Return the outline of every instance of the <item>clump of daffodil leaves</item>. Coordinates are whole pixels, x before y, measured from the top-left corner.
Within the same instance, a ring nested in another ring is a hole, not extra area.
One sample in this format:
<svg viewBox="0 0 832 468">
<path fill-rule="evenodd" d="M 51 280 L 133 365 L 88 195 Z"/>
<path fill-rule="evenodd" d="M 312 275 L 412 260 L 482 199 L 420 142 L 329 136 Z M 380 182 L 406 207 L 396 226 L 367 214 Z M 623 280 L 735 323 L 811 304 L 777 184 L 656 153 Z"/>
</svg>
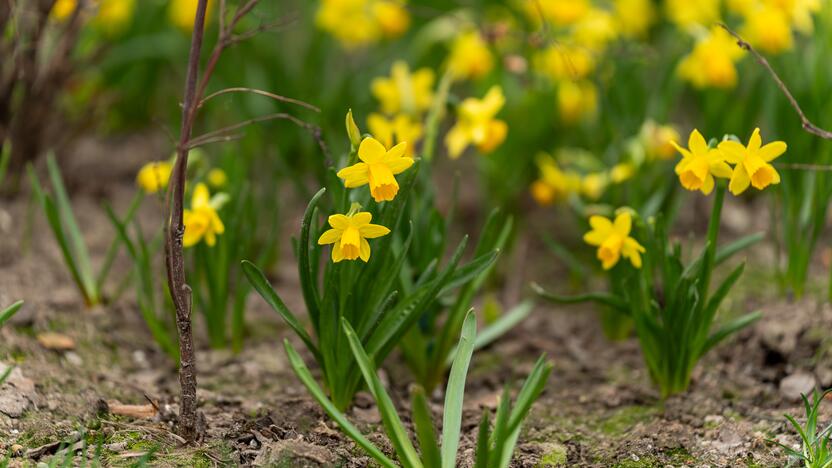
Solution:
<svg viewBox="0 0 832 468">
<path fill-rule="evenodd" d="M 590 230 L 584 237 L 585 242 L 597 248 L 597 257 L 602 267 L 621 286 L 610 293 L 594 293 L 581 296 L 564 296 L 548 292 L 535 284 L 535 289 L 541 296 L 555 302 L 566 303 L 593 301 L 607 306 L 632 318 L 648 370 L 663 398 L 685 391 L 689 386 L 693 369 L 702 356 L 724 339 L 758 319 L 760 313 L 750 313 L 714 326 L 719 307 L 743 272 L 744 262 L 737 265 L 714 290 L 710 289 L 711 277 L 714 269 L 735 254 L 763 238 L 761 232 L 748 236 L 721 247 L 717 246 L 720 219 L 726 188 L 734 195 L 740 195 L 750 187 L 761 190 L 780 181 L 780 176 L 770 162 L 786 151 L 786 144 L 779 141 L 763 145 L 759 129 L 755 129 L 746 146 L 727 135 L 719 144 L 714 140 L 709 144 L 696 129 L 691 132 L 687 149 L 673 143 L 682 158 L 675 168 L 681 185 L 686 189 L 707 195 L 715 191 L 705 247 L 691 262 L 683 263 L 681 246 L 668 238 L 669 227 L 660 215 L 643 221 L 630 208 L 620 208 L 612 219 L 597 214 L 589 218 Z"/>
<path fill-rule="evenodd" d="M 336 409 L 343 410 L 350 405 L 354 394 L 363 385 L 361 367 L 351 352 L 342 324 L 347 323 L 354 331 L 372 362 L 380 364 L 442 294 L 463 287 L 480 276 L 495 260 L 492 252 L 462 263 L 467 237 L 462 240 L 444 265 L 440 267 L 444 254 L 440 251 L 430 268 L 420 273 L 418 282 L 407 289 L 400 287 L 401 277 L 413 239 L 413 229 L 404 229 L 405 224 L 416 222 L 405 215 L 407 201 L 411 196 L 419 167 L 416 158 L 409 156 L 407 141 L 401 141 L 389 148 L 372 135 L 362 135 L 349 112 L 345 122 L 351 148 L 338 170 L 332 170 L 329 187 L 323 188 L 311 199 L 302 219 L 300 236 L 295 243 L 301 286 L 312 330 L 310 335 L 273 289 L 262 271 L 249 261 L 243 261 L 243 269 L 252 285 L 298 335 L 322 371 L 323 386 Z M 295 351 L 287 341 L 289 355 Z M 302 375 L 301 367 L 295 366 L 296 373 Z"/>
</svg>

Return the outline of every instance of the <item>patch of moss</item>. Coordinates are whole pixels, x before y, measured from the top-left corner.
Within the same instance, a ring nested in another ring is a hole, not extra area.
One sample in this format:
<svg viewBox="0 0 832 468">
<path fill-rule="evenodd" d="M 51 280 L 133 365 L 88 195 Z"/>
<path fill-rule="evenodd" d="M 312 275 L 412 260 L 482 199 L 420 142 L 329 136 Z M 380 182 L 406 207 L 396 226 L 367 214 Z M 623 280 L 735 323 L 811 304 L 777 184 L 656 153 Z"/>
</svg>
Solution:
<svg viewBox="0 0 832 468">
<path fill-rule="evenodd" d="M 544 444 L 546 451 L 542 456 L 536 468 L 558 467 L 567 465 L 567 449 L 564 445 L 557 443 L 549 443 Z"/>
<path fill-rule="evenodd" d="M 640 422 L 644 422 L 649 420 L 658 413 L 657 407 L 638 405 L 632 405 L 618 409 L 615 412 L 599 421 L 598 430 L 606 434 L 613 436 L 617 436 L 622 435 Z"/>
</svg>

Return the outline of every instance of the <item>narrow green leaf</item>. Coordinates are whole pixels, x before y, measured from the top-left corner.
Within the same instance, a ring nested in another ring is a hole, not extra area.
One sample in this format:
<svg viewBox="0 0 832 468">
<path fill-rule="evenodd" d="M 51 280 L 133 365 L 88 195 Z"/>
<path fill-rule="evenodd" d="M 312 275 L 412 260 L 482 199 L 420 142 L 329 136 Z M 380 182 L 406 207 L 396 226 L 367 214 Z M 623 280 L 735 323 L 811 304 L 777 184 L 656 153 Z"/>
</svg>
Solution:
<svg viewBox="0 0 832 468">
<path fill-rule="evenodd" d="M 569 304 L 589 302 L 594 302 L 611 307 L 619 312 L 630 315 L 630 312 L 626 302 L 618 296 L 608 293 L 593 293 L 569 296 L 560 295 L 548 292 L 536 283 L 532 283 L 531 286 L 534 292 L 541 297 L 551 302 L 563 304 Z"/>
<path fill-rule="evenodd" d="M 456 458 L 460 435 L 465 383 L 476 339 L 476 316 L 470 310 L 463 324 L 457 355 L 452 365 L 448 381 L 444 406 L 442 443 L 441 452 L 442 468 L 454 468 L 456 464 Z"/>
<path fill-rule="evenodd" d="M 754 312 L 740 317 L 725 324 L 712 334 L 707 339 L 698 353 L 698 358 L 701 357 L 727 337 L 733 334 L 751 324 L 763 316 L 760 312 Z"/>
<path fill-rule="evenodd" d="M 422 464 L 428 468 L 441 467 L 440 451 L 431 413 L 423 387 L 416 386 L 413 391 L 411 399 L 412 413 L 412 417 L 415 430 L 422 456 Z"/>
<path fill-rule="evenodd" d="M 478 431 L 475 459 L 475 464 L 474 468 L 489 468 L 490 442 L 490 429 L 489 410 L 485 409 L 483 412 L 479 426 Z"/>
<path fill-rule="evenodd" d="M 319 327 L 319 317 L 321 305 L 321 300 L 318 293 L 315 278 L 312 274 L 313 269 L 310 263 L 310 249 L 317 248 L 317 239 L 312 246 L 309 241 L 310 231 L 313 215 L 320 199 L 327 190 L 323 187 L 311 199 L 305 211 L 302 222 L 301 230 L 301 234 L 298 245 L 298 262 L 300 282 L 305 303 L 306 303 L 310 319 L 317 330 Z"/>
<path fill-rule="evenodd" d="M 0 186 L 1 188 L 11 159 L 11 146 L 9 142 L 0 142 L 0 146 L 2 146 L 2 151 L 0 151 Z"/>
<path fill-rule="evenodd" d="M 367 355 L 356 333 L 345 318 L 341 320 L 342 327 L 365 381 L 378 406 L 387 435 L 391 440 L 398 456 L 399 461 L 403 463 L 405 468 L 422 468 L 417 452 L 408 438 L 407 431 L 399 417 L 396 409 L 390 397 L 376 373 L 375 365 Z"/>
<path fill-rule="evenodd" d="M 741 238 L 727 244 L 722 247 L 717 249 L 714 264 L 719 265 L 737 253 L 764 239 L 765 234 L 762 232 L 758 232 Z"/>
<path fill-rule="evenodd" d="M 286 306 L 279 296 L 274 290 L 263 273 L 254 264 L 244 259 L 241 263 L 244 273 L 253 287 L 274 310 L 279 313 L 284 320 L 301 339 L 310 351 L 315 355 L 316 359 L 319 363 L 321 358 L 319 351 L 306 331 L 299 322 L 296 317 Z"/>
<path fill-rule="evenodd" d="M 0 327 L 2 327 L 5 323 L 7 321 L 22 307 L 24 301 L 21 300 L 14 303 L 8 307 L 0 311 Z"/>
<path fill-rule="evenodd" d="M 8 366 L 0 376 L 0 385 L 2 385 L 8 378 L 15 367 L 13 366 Z M 2 466 L 1 463 L 0 466 Z"/>
<path fill-rule="evenodd" d="M 475 344 L 475 351 L 483 348 L 495 341 L 510 330 L 528 316 L 531 312 L 534 305 L 532 301 L 528 300 L 516 306 L 506 313 L 501 316 L 495 321 L 478 332 Z M 448 355 L 446 362 L 448 366 L 452 363 L 453 358 L 456 354 L 456 346 Z"/>
<path fill-rule="evenodd" d="M 302 359 L 297 353 L 288 340 L 284 340 L 284 346 L 291 366 L 298 377 L 308 390 L 313 397 L 321 406 L 324 410 L 354 442 L 364 449 L 368 454 L 384 467 L 391 468 L 396 468 L 397 465 L 360 433 L 360 432 L 335 406 L 328 398 L 312 376 Z"/>
<path fill-rule="evenodd" d="M 470 262 L 459 267 L 454 273 L 446 285 L 442 289 L 439 294 L 441 296 L 473 280 L 484 272 L 495 263 L 499 255 L 499 251 L 495 250 L 481 255 Z"/>
</svg>

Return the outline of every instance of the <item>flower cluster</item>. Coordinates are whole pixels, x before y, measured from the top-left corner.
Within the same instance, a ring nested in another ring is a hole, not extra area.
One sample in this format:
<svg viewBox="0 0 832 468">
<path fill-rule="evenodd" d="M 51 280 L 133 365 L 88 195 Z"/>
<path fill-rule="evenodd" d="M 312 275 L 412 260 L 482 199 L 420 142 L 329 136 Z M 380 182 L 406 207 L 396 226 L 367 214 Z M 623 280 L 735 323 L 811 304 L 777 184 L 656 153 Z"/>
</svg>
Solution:
<svg viewBox="0 0 832 468">
<path fill-rule="evenodd" d="M 473 145 L 482 153 L 490 153 L 505 140 L 508 130 L 507 123 L 495 117 L 505 104 L 505 98 L 499 86 L 492 86 L 482 99 L 472 98 L 466 98 L 460 105 L 457 113 L 458 119 L 455 125 L 448 131 L 445 141 L 448 148 L 449 156 L 454 159 L 458 158 L 468 146 Z"/>
<path fill-rule="evenodd" d="M 410 24 L 410 16 L 405 6 L 405 2 L 397 0 L 322 0 L 317 11 L 316 20 L 318 27 L 334 36 L 344 48 L 351 49 L 375 43 L 382 39 L 387 39 L 399 37 L 406 32 Z"/>
<path fill-rule="evenodd" d="M 68 20 L 79 6 L 87 9 L 78 13 L 91 16 L 91 25 L 109 35 L 114 35 L 124 30 L 132 19 L 136 4 L 135 0 L 98 0 L 79 5 L 78 0 L 56 0 L 50 13 L 51 20 L 62 22 Z"/>
<path fill-rule="evenodd" d="M 584 235 L 584 242 L 597 247 L 597 258 L 602 262 L 602 266 L 605 270 L 609 270 L 616 265 L 622 256 L 629 259 L 633 267 L 641 269 L 642 263 L 641 254 L 645 252 L 645 248 L 630 235 L 632 227 L 632 217 L 630 211 L 623 210 L 612 220 L 596 214 L 588 219 L 592 229 Z"/>
<path fill-rule="evenodd" d="M 698 190 L 707 195 L 713 190 L 716 178 L 730 179 L 728 188 L 732 194 L 737 195 L 742 193 L 750 186 L 763 191 L 767 186 L 780 183 L 780 175 L 770 163 L 786 151 L 787 147 L 786 142 L 778 141 L 763 145 L 759 127 L 752 134 L 746 146 L 729 139 L 720 142 L 715 148 L 710 146 L 698 130 L 694 129 L 690 135 L 687 150 L 674 142 L 673 144 L 682 155 L 682 159 L 677 165 L 675 170 L 683 187 L 689 190 Z M 728 164 L 734 164 L 733 168 Z"/>
</svg>

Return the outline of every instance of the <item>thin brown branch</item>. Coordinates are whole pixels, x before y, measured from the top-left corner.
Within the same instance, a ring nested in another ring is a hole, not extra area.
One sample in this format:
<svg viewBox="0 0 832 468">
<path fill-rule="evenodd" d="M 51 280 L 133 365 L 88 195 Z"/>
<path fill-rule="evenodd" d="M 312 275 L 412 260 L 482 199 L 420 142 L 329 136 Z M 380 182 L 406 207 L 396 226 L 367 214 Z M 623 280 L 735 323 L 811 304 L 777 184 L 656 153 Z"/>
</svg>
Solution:
<svg viewBox="0 0 832 468">
<path fill-rule="evenodd" d="M 721 22 L 720 26 L 736 40 L 739 47 L 747 51 L 753 55 L 758 63 L 766 70 L 775 82 L 778 87 L 786 97 L 790 103 L 791 107 L 795 110 L 801 120 L 802 128 L 808 132 L 825 139 L 832 139 L 832 132 L 823 129 L 815 125 L 808 119 L 800 106 L 788 88 L 764 56 L 757 51 L 737 33 Z"/>
<path fill-rule="evenodd" d="M 802 170 L 818 172 L 828 172 L 832 171 L 832 165 L 826 165 L 806 163 L 774 163 L 774 165 L 777 169 L 790 170 Z"/>
<path fill-rule="evenodd" d="M 197 107 L 201 107 L 209 100 L 219 96 L 231 93 L 249 93 L 267 97 L 279 101 L 294 104 L 316 112 L 320 112 L 319 108 L 313 105 L 300 100 L 276 94 L 259 89 L 243 87 L 232 87 L 230 88 L 226 88 L 213 93 L 203 98 Z"/>
</svg>

